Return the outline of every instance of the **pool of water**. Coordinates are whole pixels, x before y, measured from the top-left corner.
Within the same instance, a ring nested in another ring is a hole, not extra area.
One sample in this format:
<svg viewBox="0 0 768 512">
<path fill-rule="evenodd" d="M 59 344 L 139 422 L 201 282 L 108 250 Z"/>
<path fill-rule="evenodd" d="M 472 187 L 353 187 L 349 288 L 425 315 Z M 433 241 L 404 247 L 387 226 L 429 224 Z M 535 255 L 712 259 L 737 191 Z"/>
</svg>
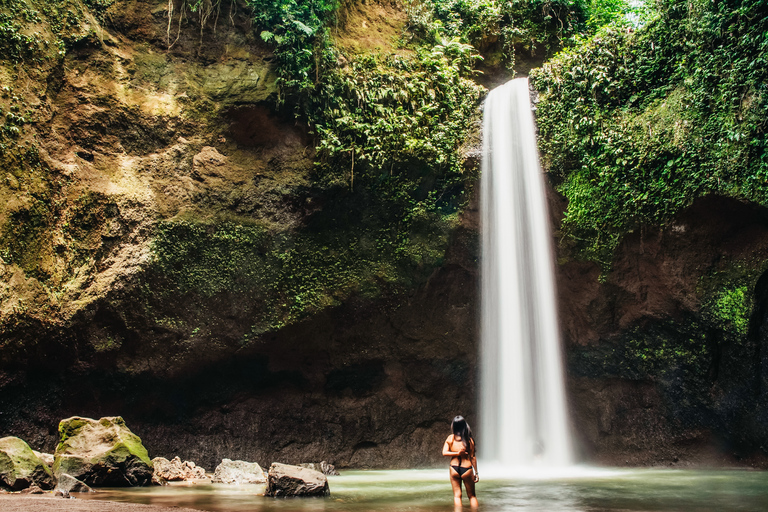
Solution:
<svg viewBox="0 0 768 512">
<path fill-rule="evenodd" d="M 482 512 L 508 511 L 523 512 L 668 512 L 675 511 L 698 512 L 768 512 L 768 472 L 741 470 L 710 470 L 606 469 L 584 468 L 580 470 L 560 473 L 489 474 L 489 478 L 478 483 L 478 496 Z M 255 495 L 264 489 L 257 486 L 200 485 L 115 489 L 105 489 L 84 498 L 184 507 L 215 512 L 271 512 L 316 511 L 363 512 L 368 511 L 453 512 L 452 494 L 446 470 L 399 470 L 395 471 L 350 471 L 329 479 L 331 496 L 326 498 L 276 499 Z"/>
</svg>

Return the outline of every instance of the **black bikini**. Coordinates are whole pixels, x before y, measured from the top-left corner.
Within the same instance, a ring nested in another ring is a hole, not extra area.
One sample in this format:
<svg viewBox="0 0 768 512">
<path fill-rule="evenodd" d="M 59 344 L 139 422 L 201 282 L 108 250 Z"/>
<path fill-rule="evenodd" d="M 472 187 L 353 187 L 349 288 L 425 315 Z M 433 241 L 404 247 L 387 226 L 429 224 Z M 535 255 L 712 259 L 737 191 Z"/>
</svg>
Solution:
<svg viewBox="0 0 768 512">
<path fill-rule="evenodd" d="M 463 477 L 463 473 L 464 474 L 471 469 L 472 469 L 472 466 L 468 467 L 463 467 L 459 465 L 451 465 L 452 468 L 458 473 L 460 477 Z M 461 464 L 461 457 L 457 456 L 459 460 Z M 453 445 L 453 440 L 451 443 L 451 448 Z"/>
<path fill-rule="evenodd" d="M 464 476 L 462 475 L 473 468 L 471 467 L 466 467 L 451 465 L 451 466 L 459 475 L 460 477 Z"/>
</svg>

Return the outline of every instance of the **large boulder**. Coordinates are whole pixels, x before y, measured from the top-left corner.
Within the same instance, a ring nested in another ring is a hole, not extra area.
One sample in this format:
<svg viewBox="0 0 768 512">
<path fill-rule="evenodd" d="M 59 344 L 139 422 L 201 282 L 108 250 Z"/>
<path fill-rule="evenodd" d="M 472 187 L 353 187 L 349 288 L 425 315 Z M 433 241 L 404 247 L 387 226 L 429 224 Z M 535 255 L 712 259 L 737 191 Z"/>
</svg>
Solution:
<svg viewBox="0 0 768 512">
<path fill-rule="evenodd" d="M 50 469 L 33 451 L 25 441 L 16 437 L 5 437 L 0 440 L 0 488 L 5 488 L 9 490 L 18 491 L 35 485 L 43 489 L 52 489 L 54 485 L 54 478 Z"/>
<path fill-rule="evenodd" d="M 223 459 L 221 463 L 215 470 L 212 482 L 217 483 L 234 484 L 238 485 L 247 484 L 262 484 L 266 483 L 266 478 L 262 469 L 258 463 L 254 463 L 237 460 Z"/>
<path fill-rule="evenodd" d="M 318 471 L 300 466 L 296 466 L 277 463 L 273 463 L 269 469 L 267 483 L 266 496 L 280 497 L 283 496 L 328 496 L 330 493 L 327 477 L 322 473 Z"/>
<path fill-rule="evenodd" d="M 166 482 L 173 481 L 187 481 L 205 479 L 206 477 L 204 468 L 197 466 L 193 461 L 182 461 L 178 456 L 171 460 L 161 457 L 157 457 L 152 460 L 154 468 L 154 473 L 152 479 L 152 483 L 158 485 L 162 485 Z"/>
<path fill-rule="evenodd" d="M 61 421 L 59 425 L 60 442 L 56 450 L 53 469 L 55 475 L 68 474 L 90 486 L 144 486 L 151 482 L 153 471 L 152 463 L 139 437 L 130 431 L 121 417 L 107 417 L 97 420 L 79 417 L 73 417 Z"/>
</svg>

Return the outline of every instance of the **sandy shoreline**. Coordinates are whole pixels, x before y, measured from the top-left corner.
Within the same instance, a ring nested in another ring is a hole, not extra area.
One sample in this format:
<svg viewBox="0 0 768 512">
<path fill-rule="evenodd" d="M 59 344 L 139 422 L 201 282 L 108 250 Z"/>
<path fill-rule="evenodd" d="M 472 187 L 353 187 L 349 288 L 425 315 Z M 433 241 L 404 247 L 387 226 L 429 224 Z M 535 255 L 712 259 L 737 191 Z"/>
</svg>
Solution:
<svg viewBox="0 0 768 512">
<path fill-rule="evenodd" d="M 68 499 L 43 495 L 32 495 L 0 494 L 0 511 L 5 512 L 89 512 L 200 512 L 193 509 L 185 508 L 157 506 L 131 503 L 86 499 Z"/>
</svg>

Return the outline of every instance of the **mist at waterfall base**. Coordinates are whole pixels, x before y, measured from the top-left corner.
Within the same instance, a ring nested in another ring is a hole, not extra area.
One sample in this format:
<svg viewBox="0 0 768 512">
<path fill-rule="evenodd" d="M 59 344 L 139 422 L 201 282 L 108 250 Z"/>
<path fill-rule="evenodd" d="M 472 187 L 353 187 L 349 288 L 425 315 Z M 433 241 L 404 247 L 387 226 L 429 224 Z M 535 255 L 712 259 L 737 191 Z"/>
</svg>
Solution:
<svg viewBox="0 0 768 512">
<path fill-rule="evenodd" d="M 573 471 L 573 454 L 567 416 L 555 299 L 554 268 L 544 182 L 540 166 L 527 79 L 520 77 L 492 90 L 485 101 L 483 127 L 483 153 L 481 183 L 482 245 L 480 391 L 480 411 L 477 438 L 479 458 L 484 469 L 481 473 L 491 472 L 497 476 L 533 471 L 566 475 Z"/>
</svg>

